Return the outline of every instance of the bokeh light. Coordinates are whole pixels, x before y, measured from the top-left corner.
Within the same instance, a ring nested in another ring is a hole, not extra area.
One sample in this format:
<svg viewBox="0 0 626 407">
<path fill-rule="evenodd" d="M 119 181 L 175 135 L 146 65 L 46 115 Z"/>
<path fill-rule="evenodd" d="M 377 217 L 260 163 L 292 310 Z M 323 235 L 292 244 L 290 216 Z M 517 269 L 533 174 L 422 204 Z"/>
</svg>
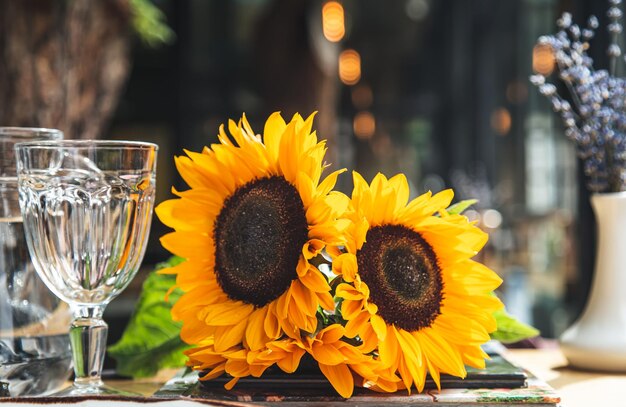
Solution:
<svg viewBox="0 0 626 407">
<path fill-rule="evenodd" d="M 338 42 L 344 37 L 345 33 L 344 10 L 343 6 L 336 1 L 329 1 L 322 6 L 322 19 L 323 33 L 326 39 L 332 42 Z"/>
<path fill-rule="evenodd" d="M 354 85 L 358 83 L 361 77 L 361 60 L 360 56 L 358 52 L 352 49 L 349 49 L 342 52 L 339 57 L 339 75 L 340 79 L 344 84 L 349 85 Z"/>
<path fill-rule="evenodd" d="M 356 114 L 353 121 L 353 129 L 355 134 L 357 138 L 362 139 L 369 139 L 375 134 L 376 128 L 376 123 L 375 118 L 371 112 L 363 111 Z"/>
<path fill-rule="evenodd" d="M 537 44 L 533 49 L 532 59 L 532 63 L 533 71 L 540 74 L 545 75 L 549 75 L 553 72 L 555 65 L 555 60 L 554 53 L 552 47 L 546 44 Z"/>
<path fill-rule="evenodd" d="M 508 134 L 511 128 L 512 120 L 510 112 L 504 107 L 501 107 L 494 110 L 491 115 L 490 123 L 493 130 L 499 135 L 504 136 Z"/>
</svg>

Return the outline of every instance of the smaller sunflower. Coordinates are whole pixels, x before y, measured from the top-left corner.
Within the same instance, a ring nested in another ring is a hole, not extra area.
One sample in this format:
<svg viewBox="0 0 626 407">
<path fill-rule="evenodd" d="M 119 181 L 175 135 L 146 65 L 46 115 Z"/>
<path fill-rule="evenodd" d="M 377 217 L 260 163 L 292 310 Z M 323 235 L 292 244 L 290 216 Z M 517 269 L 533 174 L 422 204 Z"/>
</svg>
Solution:
<svg viewBox="0 0 626 407">
<path fill-rule="evenodd" d="M 187 152 L 187 157 L 176 157 L 177 169 L 191 189 L 183 192 L 173 191 L 179 197 L 162 203 L 155 210 L 161 221 L 176 230 L 160 238 L 163 246 L 171 252 L 186 259 L 184 263 L 162 272 L 177 275 L 176 285 L 185 292 L 172 309 L 173 319 L 183 321 L 181 336 L 186 343 L 199 346 L 198 350 L 188 353 L 194 369 L 204 369 L 221 356 L 225 372 L 243 353 L 266 349 L 266 344 L 284 336 L 299 338 L 301 331 L 315 332 L 317 328 L 317 312 L 320 307 L 331 311 L 335 306 L 326 277 L 309 261 L 321 252 L 325 246 L 344 244 L 343 232 L 349 222 L 338 218 L 348 205 L 348 198 L 332 191 L 340 171 L 335 171 L 321 181 L 326 149 L 324 141 L 319 142 L 315 132 L 311 131 L 314 114 L 305 120 L 297 114 L 287 124 L 278 113 L 273 113 L 265 124 L 263 135 L 256 135 L 244 116 L 238 123 L 229 122 L 230 138 L 221 125 L 218 137 L 219 143 L 206 148 L 201 153 Z"/>
<path fill-rule="evenodd" d="M 359 338 L 362 342 L 360 352 L 370 352 L 377 348 L 379 358 L 383 365 L 399 373 L 404 385 L 409 390 L 414 384 L 419 391 L 423 390 L 427 371 L 440 387 L 440 372 L 462 377 L 466 375 L 465 364 L 484 369 L 486 355 L 479 346 L 489 340 L 489 333 L 496 329 L 496 321 L 492 314 L 503 306 L 491 293 L 501 284 L 501 280 L 493 271 L 471 259 L 486 243 L 487 235 L 468 221 L 465 216 L 448 214 L 445 210 L 450 204 L 453 196 L 451 189 L 432 196 L 429 192 L 409 202 L 409 188 L 405 177 L 401 175 L 388 179 L 381 174 L 377 175 L 370 185 L 355 171 L 351 207 L 346 216 L 352 223 L 347 232 L 346 253 L 340 254 L 334 250 L 333 271 L 341 276 L 345 282 L 338 285 L 335 295 L 341 299 L 341 315 L 346 321 L 346 336 Z"/>
</svg>

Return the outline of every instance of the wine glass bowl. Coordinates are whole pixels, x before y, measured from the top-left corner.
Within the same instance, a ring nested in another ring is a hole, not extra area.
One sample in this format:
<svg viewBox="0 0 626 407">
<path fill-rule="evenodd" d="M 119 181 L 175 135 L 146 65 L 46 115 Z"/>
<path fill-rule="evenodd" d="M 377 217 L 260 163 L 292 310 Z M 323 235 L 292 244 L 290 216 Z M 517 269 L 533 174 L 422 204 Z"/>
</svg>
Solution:
<svg viewBox="0 0 626 407">
<path fill-rule="evenodd" d="M 64 391 L 63 395 L 103 394 L 117 394 L 118 392 L 103 385 L 100 378 L 106 342 L 107 326 L 101 317 L 107 304 L 127 287 L 139 268 L 144 255 L 151 222 L 154 199 L 157 146 L 149 143 L 106 141 L 61 141 L 49 142 L 19 143 L 16 147 L 20 206 L 24 222 L 26 238 L 35 268 L 43 281 L 54 294 L 70 305 L 74 319 L 70 328 L 70 333 L 75 373 L 74 386 Z"/>
</svg>

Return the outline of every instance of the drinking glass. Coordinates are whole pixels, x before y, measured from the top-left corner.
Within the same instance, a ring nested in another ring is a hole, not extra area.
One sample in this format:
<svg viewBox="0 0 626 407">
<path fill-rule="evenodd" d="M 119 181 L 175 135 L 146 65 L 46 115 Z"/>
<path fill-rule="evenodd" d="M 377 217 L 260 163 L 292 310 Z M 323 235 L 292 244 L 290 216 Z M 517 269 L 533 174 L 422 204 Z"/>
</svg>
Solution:
<svg viewBox="0 0 626 407">
<path fill-rule="evenodd" d="M 50 290 L 69 305 L 74 317 L 69 330 L 75 376 L 74 385 L 56 395 L 73 396 L 124 393 L 103 385 L 101 375 L 108 327 L 101 317 L 108 303 L 125 289 L 135 275 L 144 256 L 150 227 L 154 200 L 157 146 L 151 143 L 118 141 L 86 141 L 27 142 L 16 145 L 19 197 L 28 246 L 36 270 Z"/>
<path fill-rule="evenodd" d="M 28 252 L 18 199 L 18 187 L 14 146 L 18 142 L 61 139 L 64 135 L 61 131 L 53 129 L 9 127 L 0 127 L 0 382 L 5 383 L 11 396 L 40 395 L 53 391 L 65 383 L 71 372 L 71 354 L 69 338 L 70 313 L 68 307 L 50 292 L 35 271 Z"/>
</svg>

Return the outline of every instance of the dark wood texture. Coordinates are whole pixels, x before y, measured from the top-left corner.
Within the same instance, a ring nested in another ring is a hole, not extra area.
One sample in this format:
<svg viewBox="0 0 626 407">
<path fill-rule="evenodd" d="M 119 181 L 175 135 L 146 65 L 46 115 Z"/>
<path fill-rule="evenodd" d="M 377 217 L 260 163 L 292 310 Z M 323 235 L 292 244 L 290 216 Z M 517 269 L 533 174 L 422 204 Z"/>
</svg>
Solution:
<svg viewBox="0 0 626 407">
<path fill-rule="evenodd" d="M 58 128 L 65 132 L 67 138 L 96 138 L 100 136 L 116 105 L 129 71 L 130 32 L 130 8 L 127 0 L 101 0 L 97 1 L 77 0 L 0 0 L 0 107 L 0 124 L 6 126 L 32 126 Z"/>
</svg>

